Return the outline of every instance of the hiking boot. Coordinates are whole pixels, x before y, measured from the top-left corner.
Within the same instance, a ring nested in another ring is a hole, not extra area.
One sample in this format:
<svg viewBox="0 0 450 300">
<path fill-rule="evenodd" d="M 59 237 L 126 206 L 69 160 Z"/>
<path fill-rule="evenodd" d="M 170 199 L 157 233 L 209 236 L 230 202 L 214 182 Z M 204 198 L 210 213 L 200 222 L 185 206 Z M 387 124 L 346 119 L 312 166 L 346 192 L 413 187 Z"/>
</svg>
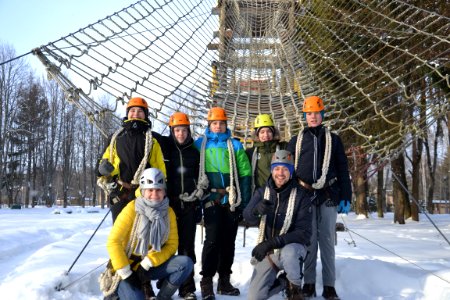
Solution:
<svg viewBox="0 0 450 300">
<path fill-rule="evenodd" d="M 323 292 L 322 295 L 325 299 L 330 300 L 340 300 L 339 296 L 338 296 L 334 287 L 330 286 L 324 286 Z"/>
<path fill-rule="evenodd" d="M 235 296 L 239 296 L 241 294 L 240 293 L 239 289 L 231 285 L 230 280 L 230 275 L 223 275 L 219 277 L 217 288 L 217 293 L 223 295 Z"/>
<path fill-rule="evenodd" d="M 183 298 L 185 300 L 197 300 L 196 294 L 192 292 L 188 292 L 184 294 L 179 294 L 179 297 Z"/>
<path fill-rule="evenodd" d="M 289 287 L 288 300 L 304 300 L 304 298 L 302 292 L 301 287 L 293 284 L 291 283 L 289 283 Z"/>
<path fill-rule="evenodd" d="M 203 277 L 200 282 L 202 300 L 213 300 L 215 299 L 215 295 L 213 289 L 213 284 L 212 277 Z"/>
<path fill-rule="evenodd" d="M 316 295 L 315 284 L 306 284 L 306 282 L 303 286 L 302 291 L 302 293 L 305 299 L 306 298 L 316 297 Z"/>
<path fill-rule="evenodd" d="M 180 286 L 178 296 L 186 300 L 196 300 L 197 298 L 195 292 L 196 290 L 194 278 L 192 273 L 190 277 Z"/>
<path fill-rule="evenodd" d="M 142 290 L 144 294 L 144 299 L 147 300 L 155 300 L 156 298 L 155 294 L 154 292 L 150 281 L 147 282 L 143 283 L 142 284 Z"/>
</svg>

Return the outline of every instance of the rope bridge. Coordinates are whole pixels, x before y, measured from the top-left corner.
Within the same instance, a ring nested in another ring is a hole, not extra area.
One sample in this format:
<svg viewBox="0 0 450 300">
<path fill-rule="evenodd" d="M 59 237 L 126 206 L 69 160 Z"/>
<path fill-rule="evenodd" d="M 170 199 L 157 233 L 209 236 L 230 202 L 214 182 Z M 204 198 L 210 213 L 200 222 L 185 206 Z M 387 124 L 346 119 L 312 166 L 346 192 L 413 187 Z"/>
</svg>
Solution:
<svg viewBox="0 0 450 300">
<path fill-rule="evenodd" d="M 134 96 L 144 96 L 153 109 L 152 118 L 155 130 L 164 131 L 169 116 L 177 109 L 189 114 L 197 135 L 203 131 L 207 111 L 211 106 L 220 105 L 227 110 L 230 120 L 228 124 L 234 135 L 246 141 L 250 134 L 253 120 L 258 113 L 271 113 L 275 119 L 283 138 L 287 140 L 304 126 L 301 104 L 306 96 L 315 94 L 324 98 L 326 109 L 325 123 L 343 135 L 347 146 L 358 146 L 359 151 L 375 155 L 379 158 L 389 158 L 404 150 L 414 138 L 422 136 L 434 124 L 443 120 L 449 109 L 450 79 L 450 6 L 447 1 L 346 0 L 342 1 L 320 0 L 291 1 L 287 0 L 172 0 L 142 0 L 60 39 L 32 50 L 47 68 L 49 78 L 57 81 L 64 91 L 67 99 L 79 108 L 105 135 L 109 134 L 104 125 L 105 116 L 111 116 L 119 126 L 120 119 L 112 113 Z M 106 105 L 101 99 L 106 94 L 115 105 Z"/>
</svg>

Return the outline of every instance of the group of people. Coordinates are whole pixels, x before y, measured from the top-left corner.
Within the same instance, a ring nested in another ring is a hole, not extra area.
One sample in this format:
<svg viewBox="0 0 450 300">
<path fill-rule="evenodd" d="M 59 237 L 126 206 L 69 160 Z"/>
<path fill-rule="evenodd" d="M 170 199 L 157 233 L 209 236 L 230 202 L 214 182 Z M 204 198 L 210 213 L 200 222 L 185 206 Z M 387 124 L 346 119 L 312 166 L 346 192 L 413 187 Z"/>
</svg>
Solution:
<svg viewBox="0 0 450 300">
<path fill-rule="evenodd" d="M 121 277 L 116 293 L 111 296 L 121 299 L 170 299 L 177 292 L 182 299 L 197 299 L 194 277 L 196 225 L 203 219 L 205 235 L 201 257 L 200 287 L 202 300 L 215 300 L 213 277 L 218 274 L 216 294 L 239 296 L 241 291 L 230 282 L 235 251 L 235 241 L 240 221 L 245 220 L 246 225 L 259 227 L 257 244 L 252 251 L 252 263 L 254 267 L 247 299 L 266 299 L 284 289 L 288 299 L 303 299 L 315 296 L 316 266 L 318 247 L 321 253 L 323 286 L 323 298 L 328 299 L 339 299 L 335 289 L 335 226 L 337 213 L 349 213 L 351 198 L 351 187 L 346 157 L 341 139 L 322 125 L 325 111 L 322 99 L 316 96 L 306 97 L 303 106 L 304 117 L 308 126 L 288 142 L 280 141 L 279 133 L 271 116 L 267 114 L 257 115 L 254 124 L 253 147 L 246 150 L 238 140 L 233 138 L 227 125 L 228 117 L 222 107 L 212 107 L 207 114 L 208 125 L 203 136 L 193 140 L 188 114 L 176 111 L 169 119 L 170 135 L 164 136 L 152 131 L 147 101 L 138 97 L 129 100 L 122 128 L 115 133 L 99 164 L 99 177 L 110 183 L 108 191 L 114 223 L 107 244 L 112 269 Z M 153 291 L 151 281 L 156 281 L 157 295 Z"/>
</svg>

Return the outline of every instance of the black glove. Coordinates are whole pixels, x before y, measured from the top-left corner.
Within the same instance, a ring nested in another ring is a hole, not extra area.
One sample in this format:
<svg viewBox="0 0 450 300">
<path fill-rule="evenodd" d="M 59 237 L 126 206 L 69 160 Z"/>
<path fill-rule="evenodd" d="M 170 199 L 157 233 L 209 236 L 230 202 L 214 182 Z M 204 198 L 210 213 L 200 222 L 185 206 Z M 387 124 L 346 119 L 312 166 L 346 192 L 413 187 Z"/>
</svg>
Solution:
<svg viewBox="0 0 450 300">
<path fill-rule="evenodd" d="M 255 257 L 258 261 L 262 261 L 265 258 L 269 251 L 273 250 L 276 246 L 276 244 L 274 240 L 273 239 L 269 239 L 258 244 L 252 251 L 252 257 Z"/>
<path fill-rule="evenodd" d="M 138 268 L 136 271 L 136 272 L 141 283 L 145 283 L 150 281 L 150 271 L 152 268 L 148 269 L 150 270 L 145 270 L 140 264 Z"/>
<path fill-rule="evenodd" d="M 114 166 L 106 159 L 102 159 L 99 165 L 98 169 L 99 173 L 103 176 L 108 176 L 113 172 L 114 168 Z"/>
<path fill-rule="evenodd" d="M 131 286 L 137 289 L 141 289 L 141 283 L 139 279 L 138 274 L 136 272 L 132 272 L 132 274 L 124 280 L 126 282 Z"/>
<path fill-rule="evenodd" d="M 268 214 L 272 212 L 273 212 L 273 203 L 267 200 L 262 200 L 264 201 L 260 201 L 255 207 L 253 211 L 254 215 L 260 215 L 260 216 Z"/>
</svg>

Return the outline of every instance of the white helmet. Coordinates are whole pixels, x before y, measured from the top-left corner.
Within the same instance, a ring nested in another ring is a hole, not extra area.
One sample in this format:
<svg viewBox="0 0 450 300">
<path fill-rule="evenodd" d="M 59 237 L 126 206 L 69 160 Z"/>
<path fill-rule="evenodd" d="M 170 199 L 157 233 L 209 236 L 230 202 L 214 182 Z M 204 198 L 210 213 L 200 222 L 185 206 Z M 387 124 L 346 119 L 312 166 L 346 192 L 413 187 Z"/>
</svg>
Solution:
<svg viewBox="0 0 450 300">
<path fill-rule="evenodd" d="M 144 170 L 140 178 L 139 182 L 139 186 L 141 190 L 144 189 L 166 189 L 166 185 L 164 175 L 161 170 L 160 170 L 156 168 L 149 168 L 145 170 Z"/>
</svg>

